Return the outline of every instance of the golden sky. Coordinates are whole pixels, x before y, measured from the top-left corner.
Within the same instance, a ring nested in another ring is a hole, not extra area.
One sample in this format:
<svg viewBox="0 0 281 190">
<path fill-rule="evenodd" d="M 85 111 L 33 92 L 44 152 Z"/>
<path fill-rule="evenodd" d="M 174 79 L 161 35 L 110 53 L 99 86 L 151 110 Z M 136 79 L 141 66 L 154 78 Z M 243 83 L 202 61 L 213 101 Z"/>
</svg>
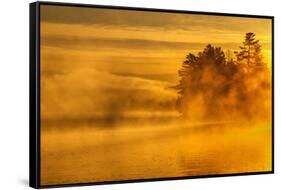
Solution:
<svg viewBox="0 0 281 190">
<path fill-rule="evenodd" d="M 156 109 L 163 101 L 168 104 L 176 98 L 176 93 L 164 89 L 169 86 L 174 85 L 178 79 L 177 73 L 187 53 L 195 53 L 202 50 L 208 43 L 219 46 L 226 50 L 235 50 L 243 43 L 245 32 L 254 32 L 262 44 L 264 57 L 270 66 L 271 54 L 271 19 L 236 17 L 187 14 L 178 14 L 172 13 L 119 10 L 94 8 L 41 5 L 41 54 L 42 94 L 43 114 L 69 114 L 76 110 L 81 110 L 80 115 L 98 110 L 102 112 L 107 111 L 104 104 L 111 105 L 126 98 L 139 97 L 142 93 L 142 99 L 129 99 L 128 107 L 134 106 L 138 110 L 144 103 L 149 104 Z M 115 89 L 122 95 L 112 97 L 112 102 L 108 104 L 108 98 L 96 98 L 95 94 L 103 93 L 110 97 Z M 76 96 L 80 101 L 72 103 Z M 62 105 L 61 100 L 69 103 Z M 152 98 L 157 96 L 157 101 L 150 101 L 156 99 Z M 159 97 L 159 91 L 163 91 Z M 110 92 L 105 89 L 111 88 Z M 95 107 L 100 104 L 100 108 Z"/>
<path fill-rule="evenodd" d="M 174 68 L 178 69 L 187 52 L 195 52 L 202 49 L 207 43 L 222 46 L 224 50 L 231 49 L 236 49 L 242 42 L 246 32 L 254 32 L 263 45 L 264 52 L 270 51 L 271 45 L 271 20 L 269 19 L 232 17 L 188 14 L 180 14 L 157 12 L 152 12 L 134 11 L 71 7 L 42 5 L 41 10 L 41 24 L 42 46 L 51 52 L 56 52 L 50 48 L 55 48 L 67 55 L 70 60 L 83 59 L 84 62 L 90 62 L 99 69 L 110 70 L 113 72 L 132 72 L 147 73 L 154 72 L 174 73 Z M 159 64 L 161 64 L 161 68 L 159 71 Z"/>
</svg>

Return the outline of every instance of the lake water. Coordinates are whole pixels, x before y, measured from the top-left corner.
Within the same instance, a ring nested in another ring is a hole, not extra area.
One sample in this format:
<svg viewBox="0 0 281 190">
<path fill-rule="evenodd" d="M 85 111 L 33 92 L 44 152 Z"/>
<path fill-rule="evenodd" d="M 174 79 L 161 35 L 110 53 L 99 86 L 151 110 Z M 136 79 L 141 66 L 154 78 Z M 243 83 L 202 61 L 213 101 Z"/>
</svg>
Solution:
<svg viewBox="0 0 281 190">
<path fill-rule="evenodd" d="M 106 181 L 141 179 L 219 174 L 224 174 L 248 172 L 271 171 L 271 126 L 265 125 L 243 126 L 245 125 L 230 123 L 201 123 L 187 124 L 184 122 L 167 122 L 158 123 L 152 124 L 124 122 L 112 127 L 97 126 L 96 124 L 89 122 L 78 124 L 74 126 L 64 127 L 63 125 L 50 127 L 42 125 L 41 134 L 41 185 L 95 182 Z"/>
</svg>

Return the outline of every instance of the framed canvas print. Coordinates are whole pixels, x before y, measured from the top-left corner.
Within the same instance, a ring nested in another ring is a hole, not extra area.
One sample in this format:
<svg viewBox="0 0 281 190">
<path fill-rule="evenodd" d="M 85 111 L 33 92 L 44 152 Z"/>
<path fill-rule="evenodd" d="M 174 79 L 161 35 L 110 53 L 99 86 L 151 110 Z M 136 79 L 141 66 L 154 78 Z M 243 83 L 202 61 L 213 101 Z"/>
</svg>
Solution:
<svg viewBox="0 0 281 190">
<path fill-rule="evenodd" d="M 30 3 L 30 186 L 34 188 L 77 185 L 148 181 L 174 179 L 273 173 L 273 69 L 273 17 L 269 16 L 246 15 L 138 8 L 43 2 Z"/>
</svg>

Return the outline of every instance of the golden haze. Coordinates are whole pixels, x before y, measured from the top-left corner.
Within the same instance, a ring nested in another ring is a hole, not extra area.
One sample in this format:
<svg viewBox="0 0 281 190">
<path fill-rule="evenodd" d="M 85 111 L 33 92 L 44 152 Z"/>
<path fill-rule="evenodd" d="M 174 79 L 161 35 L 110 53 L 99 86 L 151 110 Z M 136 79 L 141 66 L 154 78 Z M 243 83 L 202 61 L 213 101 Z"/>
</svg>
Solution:
<svg viewBox="0 0 281 190">
<path fill-rule="evenodd" d="M 268 120 L 261 121 L 257 118 L 251 121 L 246 121 L 238 117 L 224 121 L 211 120 L 189 121 L 182 119 L 175 105 L 178 95 L 171 87 L 179 81 L 178 72 L 187 53 L 198 53 L 208 44 L 222 47 L 225 52 L 238 50 L 246 32 L 254 32 L 260 41 L 264 60 L 271 71 L 272 40 L 270 19 L 168 13 L 85 8 L 41 5 L 41 32 L 40 36 L 41 68 L 41 184 L 44 185 L 153 178 L 237 173 L 267 171 L 271 171 L 271 91 L 264 91 L 268 96 L 261 102 L 254 102 L 250 104 L 265 104 L 266 109 L 252 111 L 267 116 Z M 189 111 L 196 117 L 206 108 L 200 97 L 189 102 L 193 105 Z M 248 80 L 246 89 L 260 89 L 258 81 Z M 208 82 L 214 78 L 205 76 Z"/>
</svg>

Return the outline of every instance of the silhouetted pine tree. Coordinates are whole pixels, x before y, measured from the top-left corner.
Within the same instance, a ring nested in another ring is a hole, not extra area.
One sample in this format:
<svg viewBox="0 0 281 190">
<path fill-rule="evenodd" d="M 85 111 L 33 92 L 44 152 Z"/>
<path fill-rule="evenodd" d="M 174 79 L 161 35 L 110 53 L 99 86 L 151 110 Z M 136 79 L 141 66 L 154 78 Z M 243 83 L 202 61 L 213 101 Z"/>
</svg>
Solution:
<svg viewBox="0 0 281 190">
<path fill-rule="evenodd" d="M 255 34 L 251 32 L 247 33 L 246 32 L 245 38 L 243 44 L 243 46 L 240 46 L 240 51 L 236 52 L 235 52 L 237 59 L 237 63 L 241 65 L 241 67 L 245 68 L 246 73 L 247 72 L 250 72 L 251 70 L 261 66 L 263 65 L 262 61 L 261 50 L 261 45 L 259 44 L 259 40 L 256 40 L 255 38 Z"/>
<path fill-rule="evenodd" d="M 183 116 L 192 120 L 231 120 L 236 117 L 243 117 L 247 120 L 254 118 L 263 118 L 268 119 L 263 110 L 270 110 L 270 105 L 266 101 L 270 96 L 270 90 L 271 86 L 270 73 L 262 58 L 262 49 L 258 39 L 256 41 L 254 33 L 248 32 L 245 36 L 243 44 L 238 52 L 235 52 L 237 59 L 233 61 L 230 50 L 227 54 L 227 59 L 221 47 L 215 47 L 209 44 L 200 52 L 196 55 L 189 53 L 183 63 L 181 68 L 178 73 L 180 78 L 178 85 L 171 87 L 178 91 L 177 107 L 179 111 Z"/>
<path fill-rule="evenodd" d="M 184 114 L 184 110 L 186 110 L 186 106 L 188 106 L 188 101 L 192 101 L 192 97 L 205 91 L 207 93 L 208 90 L 212 90 L 217 89 L 219 93 L 221 91 L 216 88 L 220 88 L 215 81 L 220 82 L 219 78 L 223 77 L 233 70 L 227 63 L 224 53 L 220 47 L 215 47 L 209 44 L 208 44 L 201 53 L 200 51 L 197 56 L 191 53 L 187 55 L 185 60 L 182 65 L 181 69 L 179 71 L 180 80 L 178 85 L 171 88 L 176 89 L 179 95 L 180 95 L 177 102 L 178 107 L 180 112 Z M 208 72 L 209 81 L 207 77 L 206 77 Z"/>
</svg>

